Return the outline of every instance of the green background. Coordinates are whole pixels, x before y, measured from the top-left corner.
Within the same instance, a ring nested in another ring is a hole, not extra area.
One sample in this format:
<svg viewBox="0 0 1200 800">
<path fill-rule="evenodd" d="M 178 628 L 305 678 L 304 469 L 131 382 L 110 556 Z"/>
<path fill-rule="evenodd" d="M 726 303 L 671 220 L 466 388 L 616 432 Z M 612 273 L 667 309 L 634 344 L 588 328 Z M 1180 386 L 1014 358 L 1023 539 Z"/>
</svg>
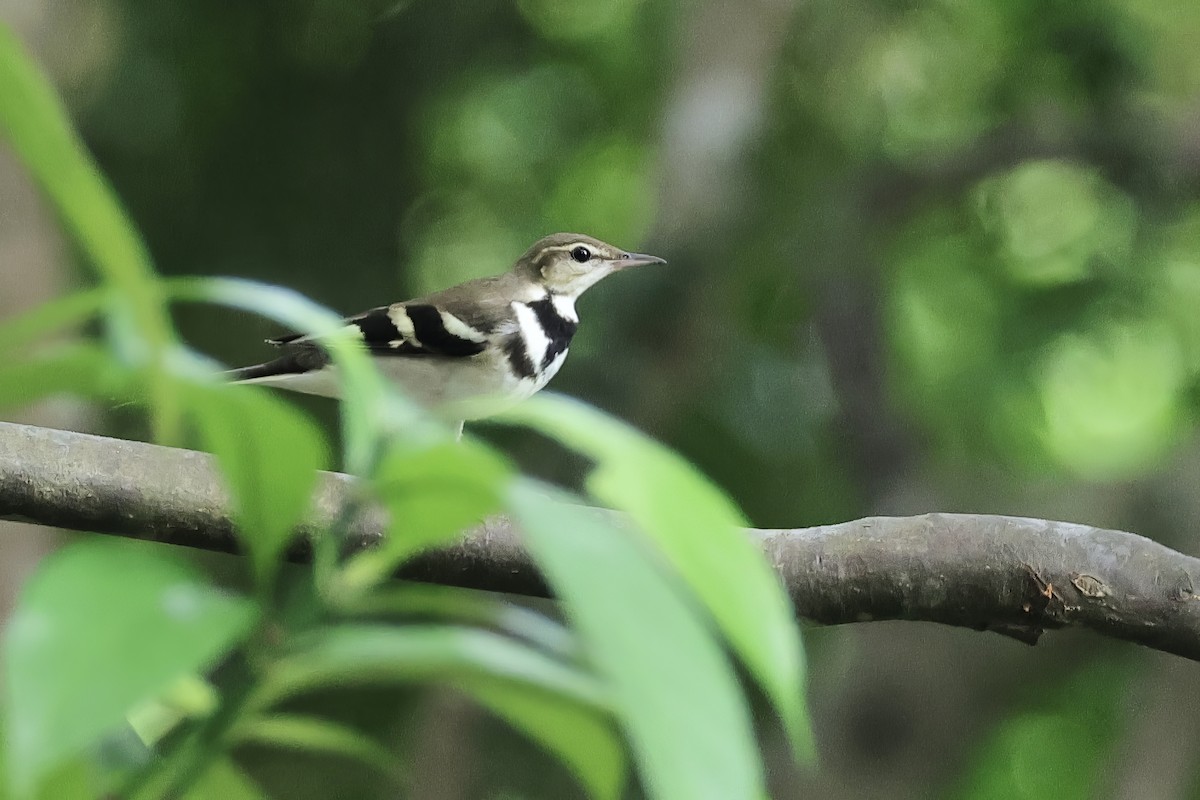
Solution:
<svg viewBox="0 0 1200 800">
<path fill-rule="evenodd" d="M 1200 454 L 1194 435 L 1200 350 L 1200 5 L 1191 0 L 768 2 L 657 0 L 349 3 L 324 0 L 240 3 L 61 0 L 0 6 L 63 93 L 76 122 L 166 274 L 238 275 L 285 284 L 347 313 L 502 270 L 537 236 L 572 229 L 668 258 L 671 265 L 613 277 L 579 303 L 584 326 L 554 388 L 600 405 L 678 449 L 732 494 L 759 527 L 797 527 L 874 515 L 965 510 L 1049 517 L 1133 530 L 1190 553 L 1198 549 Z M 809 633 L 812 702 L 823 766 L 815 775 L 773 774 L 780 796 L 1196 797 L 1199 679 L 1186 663 L 1077 634 L 1051 635 L 1036 650 L 990 635 L 918 625 L 878 624 Z M 436 756 L 466 766 L 456 797 L 562 797 L 540 756 L 476 713 L 464 710 Z M 211 309 L 180 314 L 190 343 L 233 365 L 265 357 L 269 325 Z M 571 483 L 582 465 L 525 436 L 479 428 L 538 472 Z M 128 436 L 142 433 L 118 410 L 105 425 Z M 299 400 L 333 427 L 329 403 Z M 58 253 L 40 268 L 61 269 L 71 255 Z M 0 171 L 0 190 L 23 177 Z"/>
</svg>

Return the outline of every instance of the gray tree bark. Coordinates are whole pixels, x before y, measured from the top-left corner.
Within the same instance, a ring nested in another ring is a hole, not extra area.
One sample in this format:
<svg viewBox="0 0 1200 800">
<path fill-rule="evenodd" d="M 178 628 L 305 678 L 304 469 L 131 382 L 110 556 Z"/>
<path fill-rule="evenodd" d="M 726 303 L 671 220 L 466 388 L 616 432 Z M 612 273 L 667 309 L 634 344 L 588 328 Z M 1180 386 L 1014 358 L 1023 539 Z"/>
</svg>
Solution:
<svg viewBox="0 0 1200 800">
<path fill-rule="evenodd" d="M 1033 644 L 1048 628 L 1081 627 L 1200 661 L 1200 560 L 1134 534 L 1046 520 L 986 515 L 936 513 L 904 518 L 872 518 L 806 529 L 750 531 L 781 578 L 800 616 L 824 625 L 893 619 L 926 621 L 999 632 Z M 16 424 L 0 423 L 0 518 L 227 552 L 238 551 L 227 496 L 209 454 Z M 421 558 L 404 569 L 405 578 L 525 595 L 546 595 L 547 588 L 520 543 L 519 532 L 504 518 L 494 518 L 469 531 L 457 545 Z M 332 473 L 323 475 L 304 534 L 312 536 L 336 516 L 349 494 L 351 477 Z M 380 513 L 366 513 L 352 525 L 348 546 L 369 547 L 385 533 L 386 521 Z M 292 554 L 304 559 L 304 547 Z"/>
</svg>

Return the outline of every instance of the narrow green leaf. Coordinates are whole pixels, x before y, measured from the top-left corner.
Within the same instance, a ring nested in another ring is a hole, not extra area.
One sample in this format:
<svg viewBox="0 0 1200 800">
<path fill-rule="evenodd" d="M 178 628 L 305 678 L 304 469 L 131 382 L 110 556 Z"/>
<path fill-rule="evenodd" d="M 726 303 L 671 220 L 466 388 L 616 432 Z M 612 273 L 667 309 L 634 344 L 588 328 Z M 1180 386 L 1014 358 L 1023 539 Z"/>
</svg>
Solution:
<svg viewBox="0 0 1200 800">
<path fill-rule="evenodd" d="M 596 500 L 625 511 L 662 552 L 714 618 L 724 635 L 773 701 L 799 755 L 811 759 L 814 749 L 805 703 L 803 652 L 793 611 L 780 582 L 762 554 L 743 530 L 744 520 L 732 502 L 682 458 L 619 421 L 581 403 L 545 393 L 528 400 L 505 414 L 503 419 L 533 427 L 590 457 L 596 463 L 586 485 Z"/>
<path fill-rule="evenodd" d="M 220 591 L 202 580 L 183 564 L 152 551 L 146 545 L 106 540 L 87 540 L 68 547 L 48 557 L 23 590 L 5 637 L 6 704 L 9 762 L 15 785 L 27 790 L 45 772 L 122 723 L 126 711 L 164 691 L 183 676 L 207 667 L 246 633 L 254 620 L 254 608 L 242 599 Z"/>
<path fill-rule="evenodd" d="M 378 547 L 355 554 L 344 567 L 342 582 L 349 592 L 356 593 L 391 576 L 399 565 L 412 556 L 451 542 L 466 529 L 500 510 L 502 489 L 511 472 L 502 459 L 486 447 L 470 441 L 446 441 L 423 447 L 393 446 L 378 467 L 373 483 L 376 493 L 389 513 L 388 534 Z"/>
<path fill-rule="evenodd" d="M 558 695 L 588 707 L 604 708 L 604 694 L 589 676 L 525 645 L 494 633 L 456 626 L 420 626 L 342 625 L 297 638 L 291 653 L 276 664 L 261 686 L 254 706 L 264 708 L 289 696 L 328 686 L 440 680 L 454 686 L 477 682 L 515 683 Z"/>
<path fill-rule="evenodd" d="M 259 314 L 297 332 L 320 337 L 340 373 L 343 397 L 338 406 L 342 426 L 343 470 L 355 475 L 370 476 L 376 468 L 389 431 L 403 431 L 407 437 L 418 438 L 427 431 L 419 412 L 385 384 L 365 352 L 346 328 L 341 317 L 292 290 L 244 280 L 223 278 L 184 278 L 166 282 L 167 290 L 172 300 L 211 303 Z M 317 583 L 327 592 L 334 565 L 340 560 L 339 543 L 335 536 L 319 536 L 314 543 L 314 569 Z"/>
<path fill-rule="evenodd" d="M 325 719 L 295 714 L 274 714 L 246 720 L 238 725 L 233 732 L 234 741 L 241 743 L 252 743 L 285 749 L 307 751 L 334 755 L 360 762 L 388 776 L 395 777 L 399 767 L 396 757 L 381 745 L 366 735 L 349 727 Z"/>
<path fill-rule="evenodd" d="M 517 481 L 510 493 L 509 506 L 520 522 L 525 540 L 585 643 L 589 657 L 612 691 L 613 703 L 651 796 L 657 800 L 755 800 L 766 795 L 749 713 L 734 670 L 705 621 L 654 563 L 653 553 L 644 552 L 636 539 L 587 507 L 567 504 L 531 481 Z"/>
<path fill-rule="evenodd" d="M 82 755 L 63 761 L 45 775 L 32 793 L 18 794 L 13 790 L 9 766 L 4 759 L 0 759 L 0 800 L 92 800 L 101 795 L 104 789 L 102 776 L 90 754 Z"/>
<path fill-rule="evenodd" d="M 129 711 L 126 718 L 133 733 L 145 747 L 152 747 L 184 720 L 206 717 L 219 708 L 220 698 L 215 687 L 199 676 L 193 674 L 184 677 L 177 681 L 161 695 L 140 704 Z"/>
<path fill-rule="evenodd" d="M 125 400 L 132 396 L 136 382 L 134 375 L 115 361 L 108 351 L 93 343 L 70 343 L 57 347 L 28 361 L 0 361 L 0 407 L 21 407 L 50 396 L 67 394 L 112 401 Z"/>
<path fill-rule="evenodd" d="M 102 790 L 100 786 L 103 782 L 95 765 L 88 757 L 81 756 L 63 762 L 50 772 L 37 788 L 35 796 L 38 800 L 94 800 Z"/>
<path fill-rule="evenodd" d="M 257 388 L 192 383 L 185 397 L 206 448 L 215 454 L 232 495 L 241 540 L 247 545 L 260 586 L 271 587 L 282 558 L 297 526 L 310 511 L 319 469 L 326 466 L 329 451 L 322 435 L 313 422 L 297 408 Z"/>
<path fill-rule="evenodd" d="M 184 796 L 183 800 L 248 800 L 270 800 L 266 794 L 229 759 L 221 759 L 208 768 L 201 777 Z"/>
<path fill-rule="evenodd" d="M 98 315 L 109 301 L 111 293 L 101 287 L 77 292 L 49 301 L 11 319 L 0 322 L 0 352 L 17 352 L 40 344 L 48 337 L 63 329 L 77 326 Z"/>
<path fill-rule="evenodd" d="M 304 641 L 300 649 L 273 670 L 255 706 L 262 708 L 290 695 L 323 687 L 362 683 L 430 681 L 444 682 L 472 696 L 564 761 L 596 798 L 614 798 L 624 782 L 624 755 L 619 741 L 607 721 L 608 713 L 594 680 L 570 666 L 502 636 L 465 627 L 408 625 L 403 627 L 349 625 L 325 631 Z"/>
<path fill-rule="evenodd" d="M 474 698 L 498 716 L 539 744 L 565 764 L 595 800 L 618 800 L 626 783 L 627 769 L 624 748 L 608 717 L 549 696 L 509 686 L 473 685 L 468 690 Z"/>
<path fill-rule="evenodd" d="M 58 94 L 34 65 L 11 30 L 0 23 L 0 129 L 41 188 L 45 192 L 103 277 L 117 290 L 111 328 L 124 352 L 152 366 L 151 389 L 160 432 L 169 439 L 178 435 L 179 409 L 163 364 L 176 339 L 147 250 L 107 184 L 71 126 Z"/>
<path fill-rule="evenodd" d="M 381 546 L 398 563 L 405 558 L 449 542 L 467 527 L 482 522 L 485 517 L 500 510 L 500 492 L 511 473 L 504 461 L 491 450 L 477 443 L 447 441 L 423 448 L 394 447 L 380 465 L 373 482 L 391 516 L 388 541 Z"/>
<path fill-rule="evenodd" d="M 579 655 L 578 643 L 570 629 L 548 616 L 510 601 L 497 599 L 493 594 L 433 584 L 413 583 L 399 586 L 379 586 L 342 609 L 346 614 L 361 616 L 383 616 L 395 618 L 429 618 L 437 621 L 489 628 L 534 645 L 544 652 L 569 660 L 577 659 Z"/>
<path fill-rule="evenodd" d="M 106 279 L 122 288 L 138 321 L 140 333 L 154 346 L 164 347 L 174 339 L 144 244 L 74 131 L 57 92 L 34 65 L 11 30 L 0 23 L 0 128 L 36 181 L 47 194 Z"/>
<path fill-rule="evenodd" d="M 364 476 L 372 474 L 383 452 L 382 441 L 384 434 L 394 434 L 413 442 L 447 438 L 446 429 L 431 425 L 423 413 L 384 382 L 358 341 L 344 327 L 341 317 L 292 290 L 246 280 L 223 278 L 188 278 L 168 282 L 167 287 L 172 299 L 213 303 L 262 315 L 298 332 L 319 336 L 338 368 L 343 387 L 343 400 L 340 405 L 344 432 L 346 469 L 351 473 Z"/>
</svg>

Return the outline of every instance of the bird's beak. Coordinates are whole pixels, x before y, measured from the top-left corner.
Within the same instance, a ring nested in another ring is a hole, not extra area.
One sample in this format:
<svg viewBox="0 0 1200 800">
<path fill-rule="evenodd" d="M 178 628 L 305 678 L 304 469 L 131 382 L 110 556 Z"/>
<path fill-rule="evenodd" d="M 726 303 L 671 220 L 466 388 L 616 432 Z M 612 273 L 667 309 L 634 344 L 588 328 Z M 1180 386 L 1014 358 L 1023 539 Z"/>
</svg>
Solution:
<svg viewBox="0 0 1200 800">
<path fill-rule="evenodd" d="M 618 269 L 624 269 L 632 267 L 654 264 L 667 264 L 665 260 L 659 257 L 651 255 L 638 253 L 623 253 L 619 259 L 614 262 L 614 266 Z"/>
</svg>

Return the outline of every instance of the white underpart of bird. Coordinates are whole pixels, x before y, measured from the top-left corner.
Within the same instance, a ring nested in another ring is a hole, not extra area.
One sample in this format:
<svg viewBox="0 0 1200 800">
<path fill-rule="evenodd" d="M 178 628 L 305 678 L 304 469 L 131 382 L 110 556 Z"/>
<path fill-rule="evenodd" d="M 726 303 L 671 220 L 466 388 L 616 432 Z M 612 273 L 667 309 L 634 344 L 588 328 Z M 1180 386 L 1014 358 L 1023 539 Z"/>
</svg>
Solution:
<svg viewBox="0 0 1200 800">
<path fill-rule="evenodd" d="M 581 294 L 609 274 L 629 267 L 665 262 L 659 257 L 627 252 L 586 235 L 560 232 L 539 240 L 503 275 L 475 280 L 423 297 L 376 308 L 347 319 L 383 374 L 417 402 L 454 421 L 479 419 L 502 411 L 542 389 L 561 369 L 580 321 L 574 305 Z M 232 380 L 334 398 L 342 395 L 339 372 L 316 338 L 292 335 L 269 341 L 285 351 L 278 359 L 228 372 Z"/>
</svg>

